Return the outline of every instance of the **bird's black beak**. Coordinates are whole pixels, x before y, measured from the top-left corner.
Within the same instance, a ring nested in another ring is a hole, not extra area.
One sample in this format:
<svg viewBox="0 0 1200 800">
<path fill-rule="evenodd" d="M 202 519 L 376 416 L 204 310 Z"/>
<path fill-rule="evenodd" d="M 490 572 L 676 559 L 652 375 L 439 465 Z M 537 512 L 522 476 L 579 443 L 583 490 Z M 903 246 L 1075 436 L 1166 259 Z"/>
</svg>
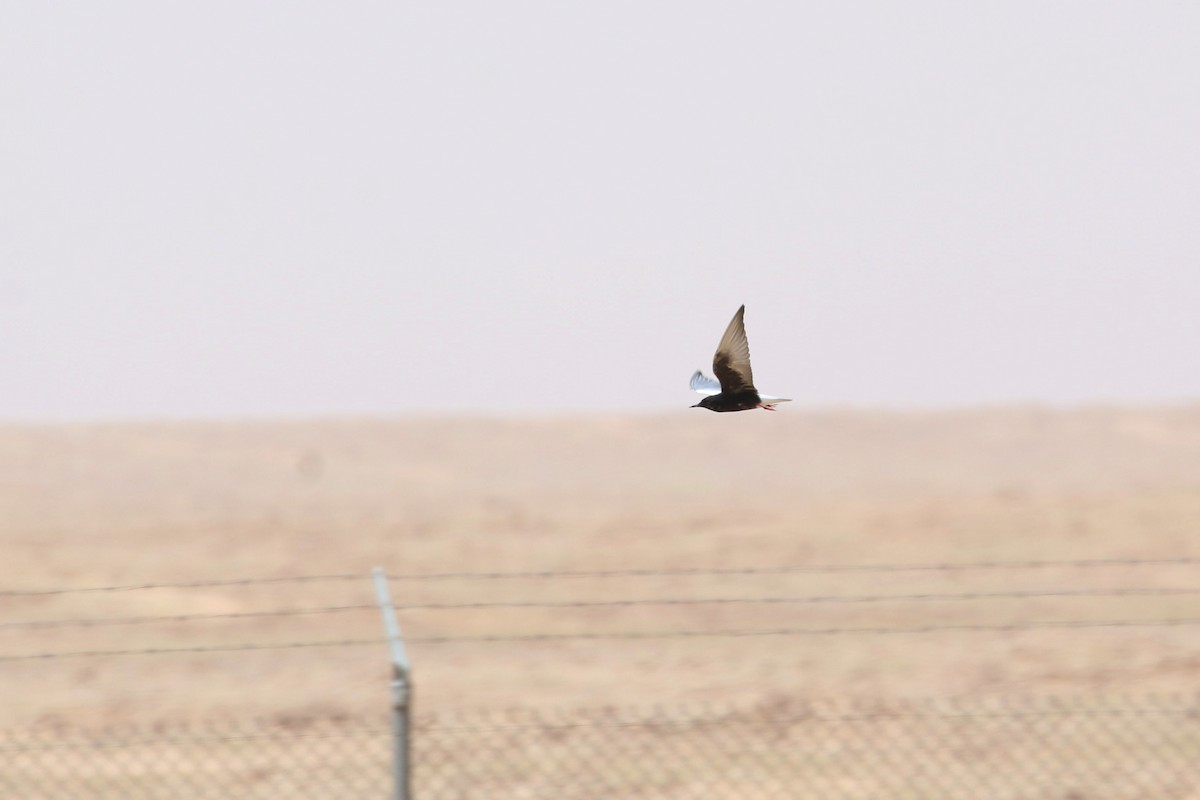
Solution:
<svg viewBox="0 0 1200 800">
<path fill-rule="evenodd" d="M 701 407 L 701 405 L 702 404 L 698 403 L 690 407 L 692 408 Z"/>
</svg>

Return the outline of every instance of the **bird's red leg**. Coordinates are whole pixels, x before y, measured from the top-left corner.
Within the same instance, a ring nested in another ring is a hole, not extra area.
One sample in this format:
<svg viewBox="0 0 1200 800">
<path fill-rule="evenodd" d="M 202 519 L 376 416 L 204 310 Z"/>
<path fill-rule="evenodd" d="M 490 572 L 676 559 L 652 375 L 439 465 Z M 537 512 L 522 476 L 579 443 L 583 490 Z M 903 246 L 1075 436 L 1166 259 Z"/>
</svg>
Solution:
<svg viewBox="0 0 1200 800">
<path fill-rule="evenodd" d="M 764 410 L 775 411 L 776 410 L 773 405 L 769 404 L 763 404 L 758 406 Z"/>
</svg>

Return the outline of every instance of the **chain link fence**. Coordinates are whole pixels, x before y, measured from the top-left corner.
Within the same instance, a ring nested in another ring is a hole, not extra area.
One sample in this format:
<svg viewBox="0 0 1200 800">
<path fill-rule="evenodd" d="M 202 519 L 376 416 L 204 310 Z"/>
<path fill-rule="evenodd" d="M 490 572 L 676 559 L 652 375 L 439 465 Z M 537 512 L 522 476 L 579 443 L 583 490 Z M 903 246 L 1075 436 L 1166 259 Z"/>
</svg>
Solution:
<svg viewBox="0 0 1200 800">
<path fill-rule="evenodd" d="M 670 799 L 833 798 L 908 800 L 983 798 L 990 800 L 1200 800 L 1200 697 L 946 702 L 810 703 L 787 701 L 737 711 L 683 706 L 648 710 L 478 712 L 417 717 L 413 738 L 413 796 L 422 800 L 486 800 L 654 798 Z M 179 798 L 386 798 L 392 793 L 391 730 L 386 719 L 298 719 L 82 730 L 40 728 L 0 735 L 0 797 L 27 800 L 95 800 Z"/>
</svg>

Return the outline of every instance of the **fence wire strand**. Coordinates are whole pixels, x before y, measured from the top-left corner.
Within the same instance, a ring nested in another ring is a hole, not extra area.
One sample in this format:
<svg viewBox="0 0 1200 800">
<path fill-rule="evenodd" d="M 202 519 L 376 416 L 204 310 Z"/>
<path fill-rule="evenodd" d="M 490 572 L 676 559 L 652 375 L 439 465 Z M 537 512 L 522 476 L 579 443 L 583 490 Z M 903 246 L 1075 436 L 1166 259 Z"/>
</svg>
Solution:
<svg viewBox="0 0 1200 800">
<path fill-rule="evenodd" d="M 566 609 L 717 605 L 781 605 L 866 604 L 894 602 L 946 602 L 1015 599 L 1189 596 L 1200 594 L 1200 588 L 1170 587 L 1105 588 L 936 593 L 841 595 L 819 595 L 744 597 L 641 598 L 608 600 L 530 601 L 483 601 L 397 604 L 392 607 L 398 611 L 490 610 L 495 609 Z M 0 622 L 0 629 L 12 628 L 41 629 L 78 627 L 83 628 L 162 623 L 174 623 L 330 614 L 358 611 L 377 611 L 379 606 L 372 604 L 352 604 L 301 608 L 275 609 L 257 611 L 94 618 L 78 618 Z"/>
<path fill-rule="evenodd" d="M 613 569 L 609 570 L 576 570 L 410 573 L 388 574 L 391 581 L 489 581 L 493 580 L 619 578 L 702 576 L 755 576 L 795 574 L 879 573 L 902 572 L 948 572 L 986 570 L 1029 570 L 1063 568 L 1080 569 L 1155 566 L 1200 566 L 1200 557 L 1175 557 L 1171 558 L 1131 558 L 947 562 L 906 564 L 902 563 L 798 565 L 771 567 Z M 269 584 L 368 580 L 364 574 L 354 573 L 326 574 L 110 585 L 106 586 L 38 588 L 0 590 L 0 596 L 18 597 L 89 593 L 122 592 L 158 589 L 179 589 L 246 586 Z"/>
<path fill-rule="evenodd" d="M 873 635 L 920 634 L 952 632 L 1028 631 L 1058 629 L 1150 628 L 1194 626 L 1200 624 L 1200 618 L 1177 618 L 1171 619 L 1117 620 L 1058 620 L 997 623 L 935 624 L 927 625 L 884 627 L 877 626 L 847 627 L 645 631 L 618 631 L 469 635 L 415 636 L 404 639 L 408 644 L 460 644 L 608 640 L 743 638 L 796 636 Z M 0 662 L 9 662 L 71 658 L 255 651 L 383 645 L 384 639 L 371 638 L 273 643 L 250 643 L 157 648 L 69 651 L 22 654 L 0 654 Z"/>
</svg>

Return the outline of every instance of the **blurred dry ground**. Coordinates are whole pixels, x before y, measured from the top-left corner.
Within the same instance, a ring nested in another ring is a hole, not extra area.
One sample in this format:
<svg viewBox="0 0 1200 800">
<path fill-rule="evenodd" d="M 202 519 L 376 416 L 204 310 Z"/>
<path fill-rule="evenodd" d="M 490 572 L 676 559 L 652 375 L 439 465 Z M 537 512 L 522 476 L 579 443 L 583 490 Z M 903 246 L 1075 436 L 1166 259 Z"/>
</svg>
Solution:
<svg viewBox="0 0 1200 800">
<path fill-rule="evenodd" d="M 362 574 L 347 580 L 0 597 L 0 656 L 368 639 L 382 634 L 378 614 L 369 610 L 94 626 L 30 627 L 27 622 L 250 612 L 371 604 L 370 568 L 379 564 L 395 575 L 461 572 L 713 569 L 1111 559 L 1200 559 L 1200 405 L 1163 408 L 1004 408 L 920 413 L 789 409 L 768 413 L 479 419 L 466 417 L 20 426 L 0 427 L 0 591 L 329 574 Z M 793 598 L 793 602 L 401 610 L 421 710 L 583 707 L 715 702 L 769 708 L 798 701 L 888 697 L 1193 692 L 1200 669 L 1200 624 L 1025 628 L 1029 623 L 1200 620 L 1200 564 L 1160 563 L 1050 567 L 501 579 L 393 579 L 394 600 L 401 605 L 635 600 Z M 386 710 L 388 671 L 382 644 L 337 647 L 0 660 L 5 691 L 0 728 L 221 718 L 380 714 Z M 779 635 L 471 641 L 474 637 L 774 629 L 844 631 Z M 887 633 L 846 629 L 976 626 L 974 630 Z M 1050 596 L 910 599 L 914 595 L 1018 593 Z"/>
</svg>

